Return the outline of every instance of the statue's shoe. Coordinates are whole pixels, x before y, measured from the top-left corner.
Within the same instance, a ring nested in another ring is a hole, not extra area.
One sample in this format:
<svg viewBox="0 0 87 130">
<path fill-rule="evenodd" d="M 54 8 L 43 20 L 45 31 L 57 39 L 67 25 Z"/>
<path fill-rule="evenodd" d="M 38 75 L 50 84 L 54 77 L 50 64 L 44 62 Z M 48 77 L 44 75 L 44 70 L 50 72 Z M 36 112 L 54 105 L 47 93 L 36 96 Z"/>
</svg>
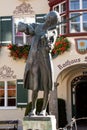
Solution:
<svg viewBox="0 0 87 130">
<path fill-rule="evenodd" d="M 45 111 L 47 110 L 42 110 L 39 114 L 39 116 L 47 116 L 49 114 Z"/>
<path fill-rule="evenodd" d="M 31 110 L 30 114 L 29 112 L 28 115 L 29 117 L 34 116 L 36 115 L 36 111 L 35 110 Z"/>
</svg>

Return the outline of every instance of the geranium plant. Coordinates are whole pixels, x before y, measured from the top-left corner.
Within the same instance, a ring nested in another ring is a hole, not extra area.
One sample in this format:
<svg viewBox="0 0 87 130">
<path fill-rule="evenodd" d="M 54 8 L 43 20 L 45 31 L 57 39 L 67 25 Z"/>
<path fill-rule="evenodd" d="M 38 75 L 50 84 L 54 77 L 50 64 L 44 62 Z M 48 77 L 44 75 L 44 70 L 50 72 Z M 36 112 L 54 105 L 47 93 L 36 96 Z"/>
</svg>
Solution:
<svg viewBox="0 0 87 130">
<path fill-rule="evenodd" d="M 10 44 L 9 43 L 8 48 L 10 51 L 10 56 L 11 56 L 15 59 L 25 59 L 26 60 L 28 56 L 30 48 L 30 45 L 27 45 L 19 46 L 15 44 Z M 58 37 L 55 43 L 54 48 L 51 53 L 53 57 L 57 56 L 65 52 L 65 51 L 69 50 L 70 46 L 70 43 L 67 38 L 66 38 L 62 36 L 61 36 L 59 37 Z"/>
<path fill-rule="evenodd" d="M 31 46 L 27 45 L 19 46 L 15 44 L 10 44 L 9 43 L 8 48 L 10 51 L 10 56 L 11 56 L 15 59 L 25 59 L 26 60 L 27 59 L 30 47 Z"/>
<path fill-rule="evenodd" d="M 57 56 L 65 52 L 66 51 L 68 51 L 70 47 L 70 43 L 67 38 L 63 37 L 65 36 L 61 36 L 59 37 L 58 37 L 55 43 L 54 48 L 52 51 L 52 56 L 54 56 L 52 57 Z"/>
</svg>

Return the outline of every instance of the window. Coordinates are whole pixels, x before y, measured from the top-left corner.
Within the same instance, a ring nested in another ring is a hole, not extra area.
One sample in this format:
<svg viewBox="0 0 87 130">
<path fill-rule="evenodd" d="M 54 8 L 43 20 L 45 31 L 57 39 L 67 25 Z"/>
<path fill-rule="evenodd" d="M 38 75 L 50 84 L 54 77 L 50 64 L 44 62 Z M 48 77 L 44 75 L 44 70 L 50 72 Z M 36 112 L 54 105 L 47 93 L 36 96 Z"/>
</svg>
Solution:
<svg viewBox="0 0 87 130">
<path fill-rule="evenodd" d="M 87 13 L 83 13 L 82 17 L 83 19 L 83 31 L 87 31 Z"/>
<path fill-rule="evenodd" d="M 65 34 L 66 32 L 66 23 L 62 23 L 64 24 L 61 24 L 61 29 L 59 30 L 61 30 L 60 34 Z M 62 16 L 61 17 L 61 21 L 66 21 L 66 15 Z"/>
<path fill-rule="evenodd" d="M 54 10 L 58 12 L 60 13 L 58 14 L 64 13 L 66 10 L 66 2 L 62 2 L 64 3 L 61 3 L 57 5 L 54 6 L 53 9 Z"/>
<path fill-rule="evenodd" d="M 15 107 L 16 105 L 16 81 L 0 81 L 0 107 Z"/>
<path fill-rule="evenodd" d="M 66 1 L 63 2 L 53 7 L 53 9 L 57 11 L 60 15 L 61 19 L 61 23 L 63 21 L 66 21 L 66 17 L 65 13 L 66 9 Z M 66 32 L 66 23 L 62 23 L 64 24 L 60 24 L 58 30 L 58 34 L 65 34 Z"/>
<path fill-rule="evenodd" d="M 87 30 L 87 12 L 85 12 L 83 13 L 81 12 L 79 13 L 73 13 L 72 12 L 71 17 L 76 16 L 77 16 L 79 17 L 77 17 L 75 18 L 70 21 L 70 32 L 73 33 L 82 32 L 86 32 Z M 81 16 L 78 16 L 79 14 L 82 13 L 82 15 Z"/>
<path fill-rule="evenodd" d="M 27 105 L 28 101 L 28 90 L 26 89 L 24 89 L 23 84 L 23 80 L 16 80 L 18 81 L 14 80 L 12 81 L 0 81 L 0 108 L 13 108 L 17 106 L 18 107 L 25 107 Z"/>
<path fill-rule="evenodd" d="M 59 12 L 59 5 L 58 5 L 54 7 L 54 10 L 58 12 Z"/>
<path fill-rule="evenodd" d="M 83 9 L 87 9 L 87 0 L 70 0 L 70 10 L 76 10 Z"/>
<path fill-rule="evenodd" d="M 62 14 L 65 10 L 66 12 L 66 3 L 62 3 L 61 6 L 61 12 Z"/>
<path fill-rule="evenodd" d="M 80 28 L 80 16 L 78 16 L 80 14 L 78 13 L 72 13 L 70 17 L 72 17 L 77 16 L 79 17 L 77 17 L 73 18 L 70 22 L 70 31 L 71 33 L 74 32 L 72 33 L 76 32 L 80 32 L 81 31 Z"/>
<path fill-rule="evenodd" d="M 28 17 L 30 16 L 27 17 L 22 17 L 24 18 L 18 17 L 19 18 L 14 18 L 14 32 L 15 38 L 14 39 L 14 43 L 20 45 L 26 44 L 30 44 L 29 39 L 28 37 L 30 37 L 24 34 L 26 33 L 18 32 L 18 23 L 20 22 L 27 23 L 27 24 L 35 22 L 35 18 L 33 17 Z"/>
<path fill-rule="evenodd" d="M 79 10 L 80 8 L 80 0 L 70 0 L 70 7 L 69 5 L 70 9 L 71 10 Z"/>
<path fill-rule="evenodd" d="M 82 7 L 83 9 L 87 9 L 87 0 L 82 0 Z"/>
</svg>

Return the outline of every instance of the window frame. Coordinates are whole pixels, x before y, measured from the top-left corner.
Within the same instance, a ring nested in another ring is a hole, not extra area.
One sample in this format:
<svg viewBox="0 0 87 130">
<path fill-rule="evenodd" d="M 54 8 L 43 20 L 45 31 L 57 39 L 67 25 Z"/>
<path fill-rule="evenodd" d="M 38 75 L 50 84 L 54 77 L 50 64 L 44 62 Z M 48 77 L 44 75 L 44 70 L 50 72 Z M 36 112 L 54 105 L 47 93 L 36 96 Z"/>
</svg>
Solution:
<svg viewBox="0 0 87 130">
<path fill-rule="evenodd" d="M 66 28 L 65 30 L 66 26 L 66 23 L 62 23 L 60 26 L 60 34 L 64 34 L 62 35 L 66 34 L 66 30 L 65 32 Z M 66 17 L 66 14 L 62 15 L 61 16 L 61 21 L 65 21 L 67 19 L 63 20 L 65 19 L 62 20 L 63 17 Z M 63 29 L 62 30 L 62 28 L 63 28 Z"/>
<path fill-rule="evenodd" d="M 13 40 L 13 44 L 16 44 L 20 46 L 20 45 L 23 46 L 23 45 L 29 45 L 30 44 L 29 41 L 27 40 L 28 38 L 27 37 L 29 37 L 24 32 L 22 33 L 22 32 L 18 32 L 18 29 L 17 28 L 18 28 L 18 24 L 19 22 L 27 23 L 28 24 L 32 23 L 31 21 L 35 22 L 35 17 L 23 16 L 23 17 L 15 17 L 13 18 L 14 20 L 13 20 L 14 22 L 13 22 L 13 26 L 14 26 L 13 33 L 14 34 L 14 40 Z M 16 38 L 18 38 L 16 39 Z M 18 39 L 18 40 L 17 40 Z M 18 41 L 18 42 L 17 42 Z"/>
<path fill-rule="evenodd" d="M 78 0 L 79 2 L 79 8 L 70 8 L 72 7 L 70 3 L 72 1 L 77 1 L 75 0 L 69 0 L 69 10 L 80 10 L 80 0 Z"/>
<path fill-rule="evenodd" d="M 73 13 L 71 11 L 70 16 L 71 17 L 72 17 L 71 14 L 77 14 L 78 13 L 79 14 L 83 14 L 80 16 L 79 17 L 79 22 L 72 22 L 71 19 L 69 25 L 70 27 L 70 33 L 80 33 L 87 32 L 87 31 L 84 31 L 83 26 L 83 25 L 85 21 L 83 21 L 83 15 L 85 13 L 87 14 L 87 11 L 83 11 L 85 12 L 73 12 Z M 72 25 L 71 24 L 75 25 L 73 24 L 79 24 L 80 30 L 81 31 L 72 30 L 71 27 Z"/>
<path fill-rule="evenodd" d="M 63 9 L 62 5 L 63 7 L 63 4 L 66 4 L 66 1 L 64 1 L 60 3 L 53 6 L 53 10 L 55 10 L 60 14 L 67 12 L 66 11 L 65 9 L 63 12 L 62 8 Z"/>
<path fill-rule="evenodd" d="M 87 9 L 87 7 L 85 8 L 83 8 L 83 0 L 79 0 L 79 8 L 73 8 L 72 10 L 71 6 L 70 1 L 74 1 L 73 0 L 69 0 L 69 9 L 70 11 L 75 10 L 73 11 L 78 10 L 82 10 Z M 86 3 L 85 5 L 87 6 Z M 75 1 L 76 1 L 77 0 L 75 0 Z"/>
<path fill-rule="evenodd" d="M 4 81 L 4 99 L 5 97 L 4 101 L 5 99 L 4 106 L 0 106 L 0 109 L 15 109 L 17 105 L 16 106 L 17 102 L 17 89 L 16 80 L 4 80 L 6 81 L 2 80 L 3 83 Z M 8 85 L 7 87 L 8 82 L 7 84 L 8 81 L 15 81 L 15 86 L 16 96 L 14 97 L 15 99 L 15 106 L 8 106 L 8 104 L 7 104 L 9 96 L 8 95 Z M 1 81 L 0 80 L 0 82 L 1 82 Z"/>
<path fill-rule="evenodd" d="M 62 8 L 63 4 L 66 4 L 66 1 L 64 1 L 60 3 L 54 6 L 53 5 L 53 10 L 55 10 L 60 14 L 61 20 L 62 22 L 62 17 L 66 16 L 66 10 L 63 11 Z M 66 27 L 66 23 L 61 24 L 59 25 L 59 29 L 57 30 L 59 30 L 59 34 L 62 34 L 63 35 L 67 33 L 67 30 L 64 28 Z M 58 7 L 59 10 L 57 10 Z M 66 32 L 64 31 L 66 30 Z M 63 28 L 63 29 L 62 30 L 62 28 Z"/>
<path fill-rule="evenodd" d="M 23 79 L 16 79 L 18 80 L 15 79 L 10 81 L 15 81 L 16 89 L 16 98 L 15 96 L 16 100 L 15 104 L 16 102 L 15 106 L 8 106 L 6 105 L 7 103 L 7 101 L 6 101 L 6 103 L 4 106 L 0 106 L 0 109 L 12 109 L 23 108 L 24 107 L 25 108 L 27 106 L 28 102 L 28 90 L 24 88 Z M 4 91 L 5 95 L 7 96 L 7 86 L 6 87 Z M 2 80 L 5 84 L 6 86 L 7 84 L 7 82 L 11 80 L 4 80 L 6 81 Z M 6 100 L 8 99 L 7 98 L 6 96 L 5 99 Z M 20 91 L 21 91 L 21 92 L 20 93 Z"/>
</svg>

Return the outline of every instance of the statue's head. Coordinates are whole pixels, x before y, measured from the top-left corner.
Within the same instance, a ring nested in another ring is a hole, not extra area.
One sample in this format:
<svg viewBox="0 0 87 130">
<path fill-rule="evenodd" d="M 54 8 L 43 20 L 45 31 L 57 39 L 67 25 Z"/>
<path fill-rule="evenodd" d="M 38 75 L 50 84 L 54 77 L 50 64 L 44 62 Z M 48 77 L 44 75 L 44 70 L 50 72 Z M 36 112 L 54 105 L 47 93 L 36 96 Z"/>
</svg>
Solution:
<svg viewBox="0 0 87 130">
<path fill-rule="evenodd" d="M 50 25 L 54 25 L 57 24 L 60 20 L 60 16 L 58 12 L 56 11 L 51 11 L 43 18 L 45 18 L 45 22 Z"/>
</svg>

